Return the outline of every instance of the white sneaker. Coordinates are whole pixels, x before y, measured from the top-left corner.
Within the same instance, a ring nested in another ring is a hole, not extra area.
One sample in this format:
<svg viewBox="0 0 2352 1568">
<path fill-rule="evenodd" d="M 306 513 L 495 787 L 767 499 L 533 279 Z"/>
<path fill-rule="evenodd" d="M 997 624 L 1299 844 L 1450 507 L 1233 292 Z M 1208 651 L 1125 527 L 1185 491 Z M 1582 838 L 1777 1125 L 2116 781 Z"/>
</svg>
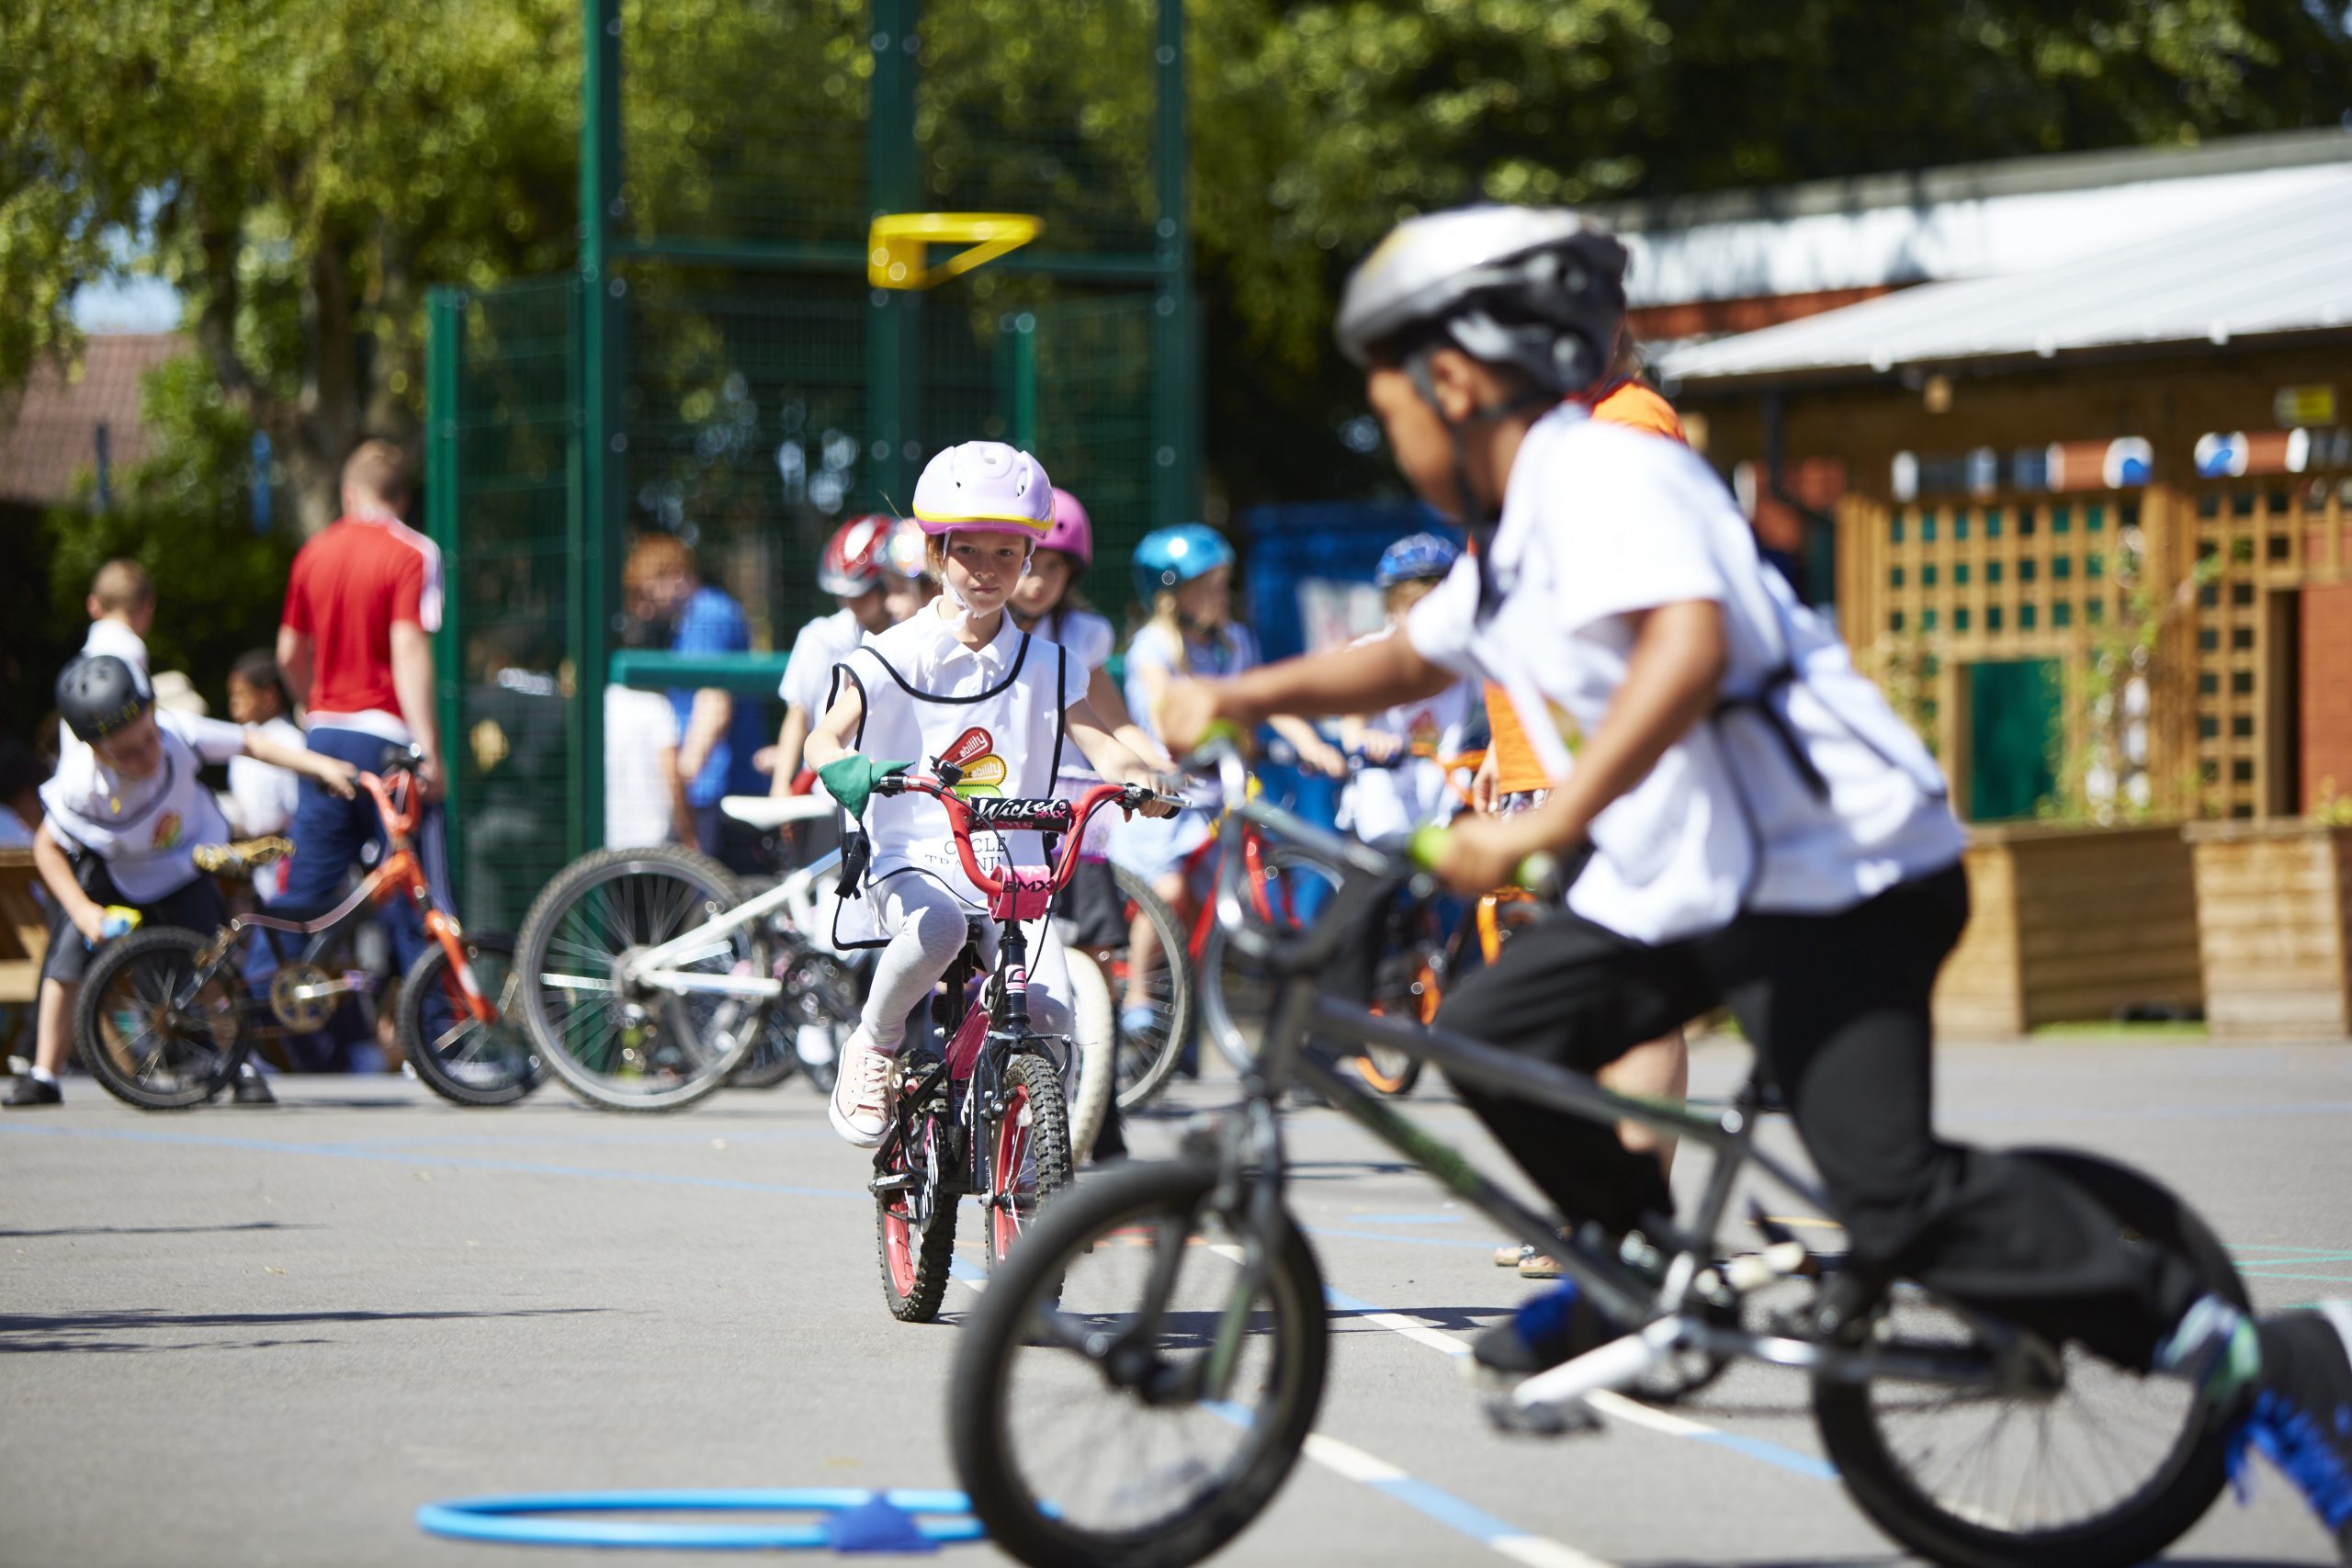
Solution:
<svg viewBox="0 0 2352 1568">
<path fill-rule="evenodd" d="M 877 1146 L 888 1123 L 888 1080 L 894 1057 L 877 1048 L 862 1024 L 842 1043 L 839 1072 L 828 1104 L 831 1124 L 842 1138 L 859 1147 Z"/>
</svg>

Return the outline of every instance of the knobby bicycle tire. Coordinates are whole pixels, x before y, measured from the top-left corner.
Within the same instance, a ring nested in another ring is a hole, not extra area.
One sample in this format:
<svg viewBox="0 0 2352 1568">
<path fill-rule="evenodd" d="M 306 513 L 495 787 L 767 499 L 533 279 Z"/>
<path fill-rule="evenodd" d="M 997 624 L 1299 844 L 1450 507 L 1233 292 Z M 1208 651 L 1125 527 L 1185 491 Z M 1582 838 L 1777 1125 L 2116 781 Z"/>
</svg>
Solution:
<svg viewBox="0 0 2352 1568">
<path fill-rule="evenodd" d="M 196 974 L 197 958 L 214 938 L 179 927 L 150 927 L 107 942 L 87 968 L 76 998 L 73 1021 L 74 1046 L 85 1067 L 110 1095 L 146 1111 L 184 1110 L 206 1102 L 234 1078 L 250 1048 L 251 998 L 231 957 L 218 960 L 198 998 L 203 1016 L 215 1020 L 215 1027 L 202 1029 L 166 1004 Z M 149 1077 L 167 1061 L 175 1067 L 166 1088 Z M 139 1015 L 134 1028 L 124 1015 L 128 1011 Z M 60 940 L 80 940 L 70 932 Z"/>
<path fill-rule="evenodd" d="M 1892 1538 L 1933 1561 L 1958 1568 L 2120 1568 L 2153 1559 L 2203 1515 L 2225 1485 L 2223 1421 L 2185 1387 L 2187 1424 L 2176 1436 L 2158 1470 L 2114 1511 L 2075 1527 L 2027 1534 L 1997 1529 L 1930 1498 L 1893 1450 L 1872 1403 L 1871 1385 L 1817 1381 L 1814 1392 L 1816 1423 L 1826 1451 L 1858 1506 Z M 2127 1168 L 2072 1150 L 2007 1150 L 2007 1157 L 2033 1160 L 2056 1171 L 2108 1211 L 2127 1236 L 2177 1252 L 2191 1261 L 2207 1290 L 2245 1309 L 2249 1300 L 2226 1249 L 2193 1211 L 2162 1186 Z"/>
<path fill-rule="evenodd" d="M 1001 1269 L 1019 1238 L 1036 1224 L 1072 1180 L 1073 1156 L 1062 1079 L 1053 1061 L 1041 1055 L 1024 1053 L 1012 1057 L 1005 1075 L 1006 1112 L 989 1131 L 988 1264 L 991 1276 Z M 1012 1204 L 1025 1201 L 1029 1211 L 1025 1219 Z M 1025 1129 L 1015 1120 L 1024 1110 L 1029 1119 Z M 1027 1177 L 1025 1200 L 1023 1193 L 1025 1165 Z"/>
<path fill-rule="evenodd" d="M 450 1102 L 471 1107 L 497 1107 L 514 1103 L 530 1095 L 548 1076 L 546 1062 L 533 1045 L 527 1024 L 520 1015 L 520 985 L 514 982 L 514 939 L 503 933 L 475 933 L 463 940 L 471 961 L 489 954 L 505 973 L 506 984 L 485 987 L 503 1014 L 498 1029 L 511 1031 L 515 1038 L 488 1057 L 478 1055 L 456 1063 L 443 1054 L 437 1037 L 451 1032 L 429 1026 L 424 1014 L 429 1000 L 444 998 L 454 1010 L 464 1003 L 447 979 L 448 957 L 437 942 L 428 945 L 412 966 L 401 986 L 396 1007 L 396 1029 L 404 1058 L 431 1090 Z M 488 1069 L 470 1073 L 460 1069 L 468 1066 Z"/>
<path fill-rule="evenodd" d="M 1068 1274 L 1105 1241 L 1161 1222 L 1181 1222 L 1186 1239 L 1197 1235 L 1205 1204 L 1216 1185 L 1216 1168 L 1203 1161 L 1134 1163 L 1102 1173 L 1060 1199 L 1011 1257 L 968 1319 L 959 1341 L 950 1390 L 950 1444 L 962 1483 L 991 1540 L 1029 1568 L 1184 1568 L 1215 1553 L 1242 1531 L 1267 1506 L 1286 1480 L 1313 1426 L 1328 1367 L 1329 1336 L 1320 1270 L 1305 1237 L 1285 1213 L 1271 1250 L 1265 1318 L 1275 1338 L 1269 1353 L 1271 1404 L 1246 1425 L 1250 1446 L 1216 1489 L 1200 1492 L 1178 1515 L 1113 1532 L 1088 1530 L 1030 1484 L 1018 1461 L 1021 1451 L 1008 1409 L 1014 1359 L 1023 1355 L 1062 1355 L 1034 1343 L 1033 1314 L 1059 1292 Z M 1096 1388 L 1096 1397 L 1132 1399 L 1107 1388 Z"/>
</svg>

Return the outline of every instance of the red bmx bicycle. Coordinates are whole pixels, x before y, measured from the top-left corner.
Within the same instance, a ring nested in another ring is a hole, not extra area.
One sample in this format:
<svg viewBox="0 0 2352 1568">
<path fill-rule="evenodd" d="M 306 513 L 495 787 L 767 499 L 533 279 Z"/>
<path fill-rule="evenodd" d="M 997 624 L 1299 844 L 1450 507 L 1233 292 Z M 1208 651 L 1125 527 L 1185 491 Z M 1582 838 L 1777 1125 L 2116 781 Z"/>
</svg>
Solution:
<svg viewBox="0 0 2352 1568">
<path fill-rule="evenodd" d="M 1137 785 L 1098 784 L 1078 801 L 959 795 L 953 791 L 961 771 L 937 762 L 938 776 L 901 774 L 876 781 L 876 795 L 919 793 L 943 806 L 965 874 L 989 900 L 988 917 L 1000 926 L 996 964 L 983 973 L 977 931 L 947 972 L 933 1009 L 942 1044 L 935 1046 L 911 1030 L 888 1085 L 890 1119 L 873 1157 L 879 1259 L 888 1310 L 902 1322 L 933 1320 L 950 1278 L 957 1204 L 967 1194 L 981 1198 L 988 1215 L 988 1259 L 993 1271 L 1043 1204 L 1071 1179 L 1072 1156 L 1062 1066 L 1076 1048 L 1071 1039 L 1035 1033 L 1028 1012 L 1029 955 L 1024 923 L 1041 921 L 1078 866 L 1084 826 L 1095 811 L 1114 804 L 1128 813 L 1162 798 Z M 983 868 L 970 842 L 974 829 L 995 832 L 1035 831 L 1061 836 L 1062 851 L 1050 866 Z"/>
</svg>

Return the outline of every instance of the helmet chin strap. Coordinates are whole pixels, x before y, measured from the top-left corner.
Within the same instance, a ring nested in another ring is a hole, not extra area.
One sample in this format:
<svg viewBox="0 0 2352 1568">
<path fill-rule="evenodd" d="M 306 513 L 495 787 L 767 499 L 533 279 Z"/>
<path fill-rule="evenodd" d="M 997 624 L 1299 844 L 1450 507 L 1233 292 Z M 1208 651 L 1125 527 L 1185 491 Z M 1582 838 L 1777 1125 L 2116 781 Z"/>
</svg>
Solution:
<svg viewBox="0 0 2352 1568">
<path fill-rule="evenodd" d="M 1430 368 L 1431 347 L 1412 354 L 1404 367 L 1419 393 L 1447 432 L 1452 450 L 1454 482 L 1464 508 L 1462 521 L 1469 536 L 1477 565 L 1480 588 L 1479 615 L 1483 618 L 1501 598 L 1492 572 L 1493 540 L 1499 525 L 1500 507 L 1484 500 L 1471 483 L 1466 434 L 1521 413 L 1549 407 L 1555 400 L 1539 389 L 1529 389 L 1498 404 L 1477 410 L 1460 421 L 1448 416 L 1438 396 Z"/>
</svg>

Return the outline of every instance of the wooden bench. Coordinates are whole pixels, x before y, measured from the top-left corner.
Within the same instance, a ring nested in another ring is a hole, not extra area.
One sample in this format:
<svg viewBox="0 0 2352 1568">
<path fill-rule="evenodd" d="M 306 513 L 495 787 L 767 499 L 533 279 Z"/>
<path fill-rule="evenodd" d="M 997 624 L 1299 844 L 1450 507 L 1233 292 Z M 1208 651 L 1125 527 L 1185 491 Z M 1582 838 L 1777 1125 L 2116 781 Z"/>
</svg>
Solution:
<svg viewBox="0 0 2352 1568">
<path fill-rule="evenodd" d="M 33 893 L 40 877 L 29 848 L 0 848 L 0 1004 L 33 1002 L 38 997 L 40 971 L 47 947 L 47 917 Z"/>
</svg>

